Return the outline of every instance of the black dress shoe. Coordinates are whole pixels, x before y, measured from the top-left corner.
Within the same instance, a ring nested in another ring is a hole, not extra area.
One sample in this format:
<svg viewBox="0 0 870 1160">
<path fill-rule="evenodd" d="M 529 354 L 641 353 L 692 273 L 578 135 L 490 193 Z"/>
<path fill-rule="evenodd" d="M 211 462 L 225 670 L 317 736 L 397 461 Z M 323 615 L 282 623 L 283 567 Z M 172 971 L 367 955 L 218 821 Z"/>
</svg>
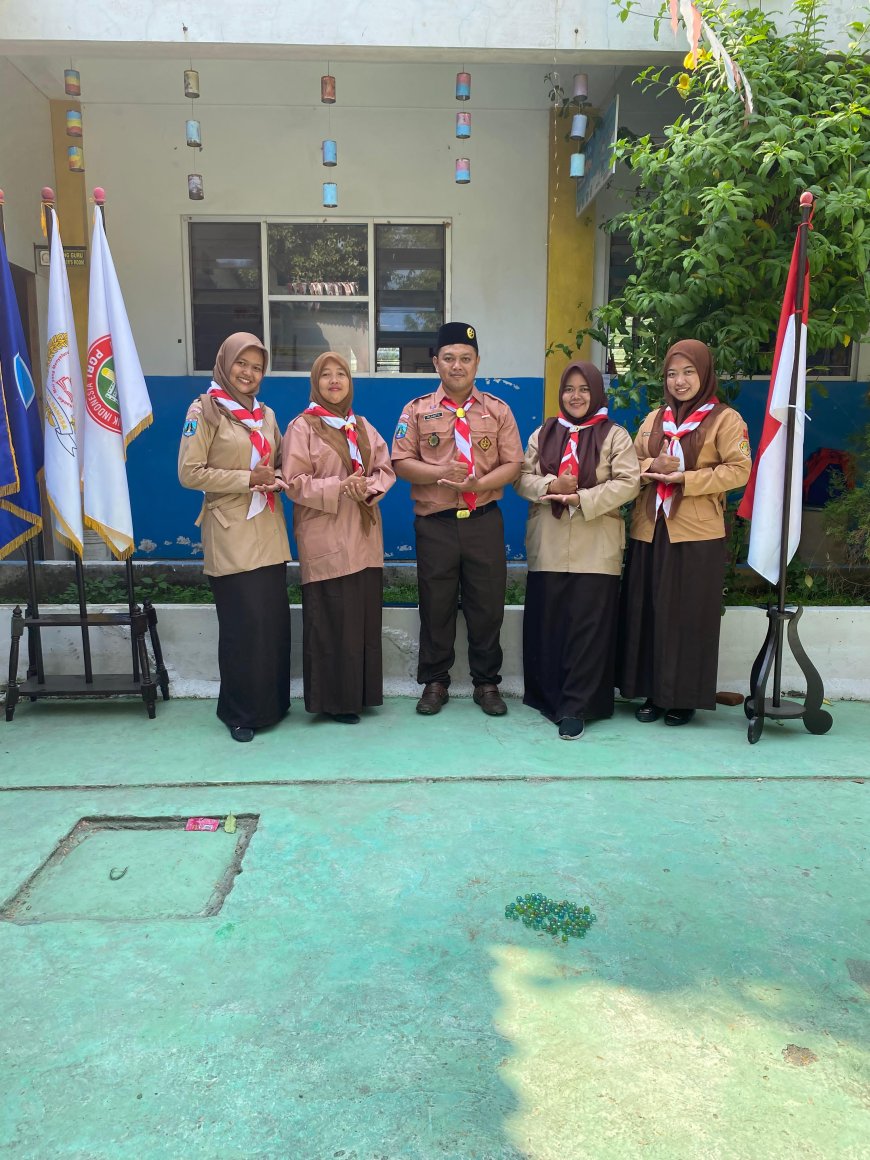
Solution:
<svg viewBox="0 0 870 1160">
<path fill-rule="evenodd" d="M 635 711 L 636 720 L 642 723 L 650 723 L 654 722 L 660 718 L 664 710 L 655 704 L 649 697 L 643 705 Z"/>
<path fill-rule="evenodd" d="M 691 721 L 695 714 L 695 709 L 669 709 L 665 715 L 665 724 L 669 726 L 681 726 Z"/>
<path fill-rule="evenodd" d="M 434 715 L 438 713 L 449 698 L 449 692 L 447 686 L 439 682 L 429 682 L 425 686 L 422 694 L 416 705 L 416 712 L 422 715 Z"/>
<path fill-rule="evenodd" d="M 231 737 L 238 742 L 249 742 L 253 740 L 254 736 L 254 730 L 247 727 L 238 726 L 230 728 Z"/>
<path fill-rule="evenodd" d="M 360 723 L 360 716 L 355 713 L 336 713 L 329 716 L 338 723 L 347 724 L 356 724 Z"/>
</svg>

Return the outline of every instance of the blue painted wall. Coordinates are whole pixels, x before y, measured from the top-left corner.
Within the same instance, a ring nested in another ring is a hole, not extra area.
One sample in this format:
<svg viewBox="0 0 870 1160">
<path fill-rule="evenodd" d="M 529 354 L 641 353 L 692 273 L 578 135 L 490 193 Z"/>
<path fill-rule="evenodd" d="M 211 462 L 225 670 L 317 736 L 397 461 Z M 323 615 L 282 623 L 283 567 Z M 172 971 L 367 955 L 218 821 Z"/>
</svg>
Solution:
<svg viewBox="0 0 870 1160">
<path fill-rule="evenodd" d="M 128 471 L 137 544 L 136 559 L 190 559 L 202 556 L 195 548 L 200 536 L 194 522 L 201 507 L 201 495 L 179 487 L 176 471 L 177 450 L 186 409 L 193 398 L 207 388 L 209 380 L 201 376 L 149 377 L 148 382 L 155 422 L 129 448 Z M 806 428 L 804 459 L 821 447 L 848 450 L 851 434 L 870 421 L 867 383 L 833 381 L 826 384 L 827 398 L 811 390 L 810 420 Z M 435 388 L 436 378 L 422 375 L 419 380 L 358 377 L 355 381 L 355 405 L 389 442 L 402 407 L 410 398 Z M 399 480 L 382 503 L 386 558 L 393 561 L 414 559 L 413 517 L 408 484 Z M 543 378 L 481 379 L 479 385 L 508 402 L 514 413 L 524 442 L 542 420 Z M 276 412 L 281 429 L 308 404 L 308 381 L 304 379 L 276 378 L 264 382 L 262 397 Z M 509 489 L 502 504 L 509 560 L 523 560 L 526 504 Z M 767 382 L 755 381 L 743 385 L 737 405 L 747 422 L 753 449 L 758 445 L 768 388 Z M 634 433 L 640 412 L 619 412 L 613 415 Z"/>
</svg>

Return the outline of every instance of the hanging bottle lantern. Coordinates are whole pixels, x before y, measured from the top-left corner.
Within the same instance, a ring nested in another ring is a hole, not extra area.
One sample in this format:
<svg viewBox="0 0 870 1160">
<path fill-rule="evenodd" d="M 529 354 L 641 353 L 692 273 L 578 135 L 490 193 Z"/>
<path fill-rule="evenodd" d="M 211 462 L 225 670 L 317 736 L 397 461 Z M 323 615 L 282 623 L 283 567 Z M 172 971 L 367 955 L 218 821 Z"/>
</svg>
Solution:
<svg viewBox="0 0 870 1160">
<path fill-rule="evenodd" d="M 325 104 L 332 104 L 336 102 L 336 80 L 334 76 L 328 74 L 321 77 L 321 102 Z"/>
<path fill-rule="evenodd" d="M 457 158 L 455 164 L 455 182 L 458 184 L 467 184 L 471 182 L 470 161 L 468 158 Z"/>
<path fill-rule="evenodd" d="M 199 78 L 199 74 L 197 70 L 191 68 L 184 70 L 184 96 L 188 99 L 196 99 L 200 97 Z"/>
<path fill-rule="evenodd" d="M 337 165 L 337 142 L 332 139 L 325 139 L 322 143 L 322 165 L 332 167 Z"/>
<path fill-rule="evenodd" d="M 575 114 L 572 119 L 572 124 L 570 134 L 570 138 L 574 140 L 584 140 L 586 134 L 588 119 L 585 114 Z"/>
<path fill-rule="evenodd" d="M 80 72 L 74 68 L 64 69 L 64 87 L 65 95 L 72 97 L 79 97 L 81 93 Z"/>
<path fill-rule="evenodd" d="M 570 155 L 570 176 L 573 178 L 582 178 L 585 173 L 585 154 L 581 152 Z"/>
<path fill-rule="evenodd" d="M 81 111 L 76 109 L 70 109 L 66 111 L 66 135 L 75 138 L 81 138 L 83 133 Z"/>
<path fill-rule="evenodd" d="M 71 172 L 84 172 L 84 162 L 83 151 L 80 146 L 70 146 L 68 149 L 68 167 Z"/>
<path fill-rule="evenodd" d="M 456 115 L 456 137 L 460 139 L 466 139 L 471 137 L 471 112 L 458 112 Z"/>
<path fill-rule="evenodd" d="M 188 174 L 188 196 L 190 200 L 199 201 L 204 200 L 204 188 L 202 175 L 198 174 Z"/>
<path fill-rule="evenodd" d="M 471 82 L 471 74 L 463 71 L 457 74 L 456 81 L 455 95 L 457 100 L 462 101 L 466 101 L 470 99 Z"/>
<path fill-rule="evenodd" d="M 574 100 L 585 101 L 588 96 L 588 78 L 587 74 L 579 73 L 574 75 L 572 96 Z"/>
<path fill-rule="evenodd" d="M 337 184 L 333 182 L 325 182 L 323 185 L 323 194 L 322 203 L 325 208 L 334 208 L 338 206 Z"/>
<path fill-rule="evenodd" d="M 188 147 L 202 149 L 200 121 L 193 119 L 186 120 L 186 143 Z"/>
</svg>

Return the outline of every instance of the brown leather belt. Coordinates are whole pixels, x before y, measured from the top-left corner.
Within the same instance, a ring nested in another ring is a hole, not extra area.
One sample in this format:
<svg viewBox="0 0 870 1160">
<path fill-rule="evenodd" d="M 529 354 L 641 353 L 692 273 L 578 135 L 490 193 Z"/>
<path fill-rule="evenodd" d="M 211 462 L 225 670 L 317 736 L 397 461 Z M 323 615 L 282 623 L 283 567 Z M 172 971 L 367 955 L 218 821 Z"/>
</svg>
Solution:
<svg viewBox="0 0 870 1160">
<path fill-rule="evenodd" d="M 494 509 L 498 506 L 496 501 L 492 501 L 482 506 L 471 510 L 464 508 L 448 509 L 433 513 L 423 518 L 471 519 L 481 516 Z"/>
</svg>

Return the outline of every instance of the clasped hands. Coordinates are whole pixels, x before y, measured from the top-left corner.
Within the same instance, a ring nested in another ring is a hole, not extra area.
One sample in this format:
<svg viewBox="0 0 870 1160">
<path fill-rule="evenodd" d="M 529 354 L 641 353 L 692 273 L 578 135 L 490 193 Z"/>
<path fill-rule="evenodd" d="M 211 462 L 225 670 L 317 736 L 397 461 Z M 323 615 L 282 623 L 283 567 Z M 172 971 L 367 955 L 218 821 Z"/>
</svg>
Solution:
<svg viewBox="0 0 870 1160">
<path fill-rule="evenodd" d="M 268 452 L 251 471 L 249 482 L 251 490 L 262 494 L 279 491 L 285 488 L 285 484 L 276 474 L 274 470 L 269 464 L 270 456 Z"/>
<path fill-rule="evenodd" d="M 549 483 L 546 493 L 540 498 L 564 506 L 577 506 L 579 502 L 578 483 L 576 477 L 569 473 L 565 473 Z"/>
<path fill-rule="evenodd" d="M 462 461 L 457 459 L 444 469 L 444 474 L 437 479 L 438 484 L 458 493 L 475 493 L 479 492 L 478 480 L 472 475 L 468 474 L 467 466 Z"/>
<path fill-rule="evenodd" d="M 642 478 L 672 484 L 684 483 L 685 475 L 678 457 L 660 453 L 653 461 L 647 471 L 642 473 Z"/>
</svg>

